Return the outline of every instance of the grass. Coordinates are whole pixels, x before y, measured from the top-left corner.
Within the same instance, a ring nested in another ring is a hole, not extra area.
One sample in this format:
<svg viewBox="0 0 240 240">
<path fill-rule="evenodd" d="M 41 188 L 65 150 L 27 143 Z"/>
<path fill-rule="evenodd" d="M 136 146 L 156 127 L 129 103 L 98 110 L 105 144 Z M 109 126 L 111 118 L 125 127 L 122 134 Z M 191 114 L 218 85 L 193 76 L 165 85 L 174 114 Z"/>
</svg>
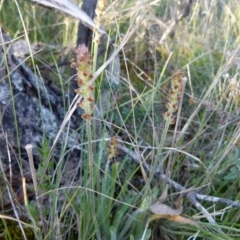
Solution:
<svg viewBox="0 0 240 240">
<path fill-rule="evenodd" d="M 19 239 L 135 239 L 240 239 L 240 210 L 218 203 L 200 201 L 216 223 L 209 223 L 205 215 L 193 206 L 185 196 L 182 200 L 183 211 L 172 218 L 161 210 L 159 215 L 149 210 L 150 206 L 160 198 L 164 200 L 162 208 L 168 206 L 173 210 L 180 193 L 169 184 L 167 192 L 165 184 L 158 179 L 154 171 L 158 168 L 171 179 L 187 188 L 197 189 L 200 193 L 238 201 L 240 189 L 239 146 L 239 108 L 240 102 L 239 73 L 239 55 L 240 21 L 238 0 L 206 1 L 195 1 L 188 16 L 180 20 L 171 33 L 161 41 L 178 11 L 182 11 L 185 7 L 178 5 L 173 1 L 160 0 L 152 1 L 112 1 L 108 3 L 103 19 L 105 29 L 111 37 L 116 37 L 115 47 L 120 46 L 119 58 L 120 62 L 120 86 L 115 86 L 111 81 L 111 73 L 107 79 L 100 68 L 106 61 L 103 57 L 96 59 L 97 49 L 102 45 L 93 47 L 93 75 L 97 69 L 100 73 L 96 83 L 98 92 L 96 105 L 101 109 L 100 113 L 94 112 L 91 121 L 80 126 L 81 141 L 77 147 L 81 149 L 78 160 L 69 173 L 67 169 L 72 160 L 67 157 L 67 151 L 72 151 L 63 146 L 58 162 L 50 157 L 52 146 L 43 136 L 43 145 L 38 149 L 42 159 L 35 175 L 38 182 L 37 191 L 41 194 L 37 202 L 26 202 L 24 210 L 20 215 L 16 213 L 10 223 L 7 214 L 1 214 L 1 230 L 5 232 L 0 239 L 17 239 L 11 234 L 12 224 L 16 222 L 20 227 Z M 68 91 L 67 84 L 73 73 L 70 66 L 59 67 L 41 70 L 42 66 L 57 65 L 65 56 L 72 57 L 77 35 L 77 21 L 72 18 L 58 12 L 47 10 L 24 1 L 4 1 L 0 2 L 0 23 L 13 39 L 21 38 L 30 43 L 41 43 L 49 47 L 46 52 L 30 54 L 30 58 L 25 56 L 26 61 L 37 74 L 48 77 L 61 87 L 63 92 Z M 177 88 L 177 109 L 166 115 L 175 102 L 170 93 L 174 73 L 177 68 L 187 79 L 184 87 Z M 24 238 L 25 226 L 20 220 L 22 215 L 31 234 Z M 116 156 L 116 147 L 119 143 L 127 147 L 123 149 Z M 199 225 L 183 224 L 187 218 Z M 115 134 L 121 137 L 121 141 L 112 138 Z M 139 164 L 133 161 L 133 155 L 137 157 Z M 172 117 L 176 120 L 174 124 L 170 124 Z M 146 168 L 146 162 L 150 168 L 150 173 Z M 110 158 L 111 149 L 114 157 Z M 120 34 L 125 34 L 121 39 Z M 106 88 L 108 95 L 106 99 Z"/>
</svg>

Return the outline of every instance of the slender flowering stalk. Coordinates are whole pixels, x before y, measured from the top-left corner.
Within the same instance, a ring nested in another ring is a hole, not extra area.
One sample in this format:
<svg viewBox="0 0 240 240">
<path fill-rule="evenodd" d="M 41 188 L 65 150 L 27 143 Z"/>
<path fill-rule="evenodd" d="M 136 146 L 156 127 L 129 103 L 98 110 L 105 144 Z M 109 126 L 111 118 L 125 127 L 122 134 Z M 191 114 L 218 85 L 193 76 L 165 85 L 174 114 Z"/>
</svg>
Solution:
<svg viewBox="0 0 240 240">
<path fill-rule="evenodd" d="M 171 79 L 171 89 L 169 92 L 168 97 L 168 101 L 166 104 L 167 110 L 163 115 L 163 116 L 166 121 L 163 133 L 161 139 L 160 145 L 158 149 L 157 156 L 159 157 L 163 147 L 168 131 L 170 125 L 175 123 L 175 118 L 174 114 L 178 109 L 181 101 L 183 90 L 184 83 L 186 82 L 186 78 L 185 78 L 183 73 L 179 70 L 176 70 L 173 75 Z"/>
<path fill-rule="evenodd" d="M 164 114 L 165 121 L 170 123 L 175 123 L 175 128 L 173 136 L 172 147 L 173 148 L 174 148 L 176 140 L 176 136 L 178 128 L 180 117 L 181 110 L 184 92 L 185 90 L 185 86 L 187 79 L 184 75 L 180 70 L 177 70 L 172 77 L 171 82 L 171 89 L 168 97 L 169 101 L 166 105 L 168 109 Z M 173 157 L 174 153 L 171 149 L 169 156 L 169 158 L 166 170 L 166 175 L 167 177 L 170 173 L 171 166 L 173 166 Z M 178 111 L 176 124 L 175 122 L 175 118 L 174 114 Z"/>
<path fill-rule="evenodd" d="M 102 24 L 101 19 L 102 21 L 103 12 L 105 8 L 106 4 L 106 0 L 98 0 L 95 12 L 96 13 L 96 17 L 94 18 L 94 22 L 97 28 L 95 29 L 93 29 L 93 41 L 92 39 L 93 45 L 93 55 L 94 59 L 93 64 L 93 72 L 97 71 L 96 70 L 97 56 L 99 41 L 100 43 L 101 32 L 97 31 L 99 30 Z"/>
<path fill-rule="evenodd" d="M 158 165 L 160 169 L 162 173 L 163 172 L 161 168 L 163 164 L 160 160 L 160 156 L 162 152 L 163 148 L 167 135 L 170 125 L 175 123 L 175 119 L 174 114 L 178 109 L 182 94 L 183 89 L 183 85 L 185 81 L 184 75 L 180 70 L 176 70 L 173 75 L 171 79 L 171 89 L 169 92 L 168 97 L 168 101 L 166 104 L 167 110 L 163 115 L 164 119 L 166 120 L 164 129 L 159 146 L 158 147 L 157 152 L 155 156 L 155 160 L 153 164 L 152 168 L 155 171 L 151 171 L 148 182 L 149 186 L 150 185 L 152 178 L 157 167 Z"/>
<path fill-rule="evenodd" d="M 92 134 L 91 118 L 94 108 L 94 86 L 91 82 L 92 74 L 92 58 L 89 52 L 87 47 L 84 45 L 79 45 L 76 50 L 76 60 L 71 60 L 71 67 L 75 68 L 77 72 L 77 82 L 79 88 L 75 90 L 76 93 L 83 97 L 81 101 L 78 105 L 80 107 L 85 111 L 82 117 L 86 122 L 86 129 L 88 141 L 88 171 L 91 179 L 86 178 L 90 184 L 93 191 L 95 187 L 94 177 L 93 160 Z M 93 192 L 90 196 L 91 202 L 90 206 L 96 229 L 98 229 L 96 218 L 95 205 L 95 197 Z"/>
</svg>

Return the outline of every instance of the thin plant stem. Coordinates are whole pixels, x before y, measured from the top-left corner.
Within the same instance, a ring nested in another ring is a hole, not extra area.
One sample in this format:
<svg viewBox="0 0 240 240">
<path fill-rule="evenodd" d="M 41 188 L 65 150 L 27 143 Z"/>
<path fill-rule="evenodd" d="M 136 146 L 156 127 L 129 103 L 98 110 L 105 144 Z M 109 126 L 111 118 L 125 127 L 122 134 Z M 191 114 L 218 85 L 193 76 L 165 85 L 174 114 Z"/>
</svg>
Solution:
<svg viewBox="0 0 240 240">
<path fill-rule="evenodd" d="M 177 130 L 179 126 L 181 110 L 182 110 L 183 96 L 184 98 L 185 89 L 187 78 L 183 78 L 183 84 L 181 97 L 178 111 L 177 116 L 175 127 L 173 135 L 172 146 L 172 148 L 175 147 L 177 136 Z M 167 165 L 166 174 L 167 177 L 170 177 L 170 169 L 173 164 L 172 162 L 174 154 L 173 150 L 171 150 L 170 153 L 169 160 Z"/>
</svg>

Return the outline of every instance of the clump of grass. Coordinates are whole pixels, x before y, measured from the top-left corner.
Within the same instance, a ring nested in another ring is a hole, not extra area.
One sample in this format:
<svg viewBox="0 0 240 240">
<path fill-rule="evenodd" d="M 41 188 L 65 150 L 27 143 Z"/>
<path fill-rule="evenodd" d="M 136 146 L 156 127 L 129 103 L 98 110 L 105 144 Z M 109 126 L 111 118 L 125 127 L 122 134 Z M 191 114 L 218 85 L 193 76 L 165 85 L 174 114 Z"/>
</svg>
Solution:
<svg viewBox="0 0 240 240">
<path fill-rule="evenodd" d="M 174 180 L 186 187 L 200 188 L 205 194 L 210 194 L 235 200 L 239 199 L 239 116 L 239 69 L 238 56 L 232 52 L 236 48 L 239 38 L 239 9 L 237 1 L 205 2 L 198 1 L 193 5 L 189 16 L 178 22 L 174 31 L 165 38 L 164 42 L 160 43 L 161 38 L 181 7 L 170 1 L 150 1 L 140 2 L 136 7 L 136 1 L 112 1 L 107 7 L 108 14 L 104 14 L 106 28 L 111 29 L 110 34 L 126 33 L 132 24 L 140 26 L 122 49 L 121 57 L 121 88 L 113 104 L 109 104 L 114 121 L 94 116 L 100 124 L 100 131 L 96 133 L 93 126 L 94 88 L 91 78 L 97 68 L 97 56 L 99 37 L 95 36 L 92 51 L 92 57 L 84 50 L 87 55 L 86 65 L 82 64 L 77 67 L 79 89 L 75 91 L 82 96 L 79 106 L 83 108 L 87 134 L 81 140 L 82 153 L 80 159 L 83 163 L 78 172 L 78 178 L 72 181 L 70 185 L 63 189 L 60 185 L 61 177 L 60 172 L 51 193 L 56 197 L 49 205 L 48 219 L 51 231 L 45 238 L 51 238 L 56 232 L 61 239 L 141 239 L 148 214 L 147 206 L 144 211 L 142 205 L 147 200 L 148 205 L 155 201 L 164 185 L 144 170 L 144 164 L 148 163 L 154 171 L 158 168 L 165 171 Z M 211 214 L 222 214 L 216 217 L 216 226 L 205 223 L 198 229 L 163 220 L 150 224 L 145 238 L 159 239 L 214 238 L 222 239 L 239 238 L 239 215 L 235 210 L 210 203 L 202 202 Z M 36 41 L 57 42 L 66 45 L 73 40 L 72 28 L 62 27 L 71 25 L 68 18 L 64 18 L 61 27 L 55 29 L 49 26 L 55 26 L 64 16 L 58 16 L 55 22 L 50 11 L 46 19 L 40 18 L 35 23 L 36 28 L 28 33 L 31 40 Z M 9 1 L 4 1 L 4 8 L 9 9 L 1 16 L 5 26 L 14 32 L 23 32 L 21 23 L 13 25 L 7 13 L 17 11 Z M 184 202 L 184 213 L 204 222 L 204 216 Z M 116 144 L 127 144 L 128 154 L 121 152 L 117 155 Z M 131 162 L 131 156 L 134 152 L 141 161 L 141 167 Z M 173 202 L 176 194 L 171 187 L 166 201 Z M 182 86 L 184 75 L 188 78 L 185 90 Z M 39 27 L 38 22 L 49 27 L 43 28 Z M 108 138 L 112 135 L 119 134 L 118 138 Z M 110 141 L 108 152 L 106 141 Z M 22 9 L 29 9 L 24 3 Z M 177 114 L 176 123 L 172 120 Z M 30 23 L 28 15 L 24 18 Z M 59 72 L 59 81 L 63 77 Z M 65 36 L 64 41 L 59 32 Z M 30 24 L 26 29 L 31 30 Z M 227 50 L 231 50 L 228 57 Z M 175 69 L 180 69 L 174 74 Z M 40 11 L 36 6 L 36 12 Z"/>
</svg>

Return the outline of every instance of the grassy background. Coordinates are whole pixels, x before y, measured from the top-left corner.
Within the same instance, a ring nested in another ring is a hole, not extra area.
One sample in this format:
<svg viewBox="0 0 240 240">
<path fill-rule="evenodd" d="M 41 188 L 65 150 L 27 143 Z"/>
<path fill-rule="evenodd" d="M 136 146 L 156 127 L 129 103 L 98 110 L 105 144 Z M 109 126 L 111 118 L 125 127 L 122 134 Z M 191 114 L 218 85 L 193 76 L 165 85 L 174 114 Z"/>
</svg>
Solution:
<svg viewBox="0 0 240 240">
<path fill-rule="evenodd" d="M 177 14 L 183 10 L 188 1 L 181 1 L 181 5 L 174 1 L 161 0 L 151 1 L 123 0 L 109 1 L 103 19 L 103 25 L 111 37 L 116 37 L 116 47 L 121 42 L 120 33 L 125 35 L 134 26 L 138 26 L 119 54 L 121 67 L 120 78 L 121 83 L 117 91 L 109 89 L 110 95 L 115 96 L 117 104 L 108 104 L 104 118 L 96 117 L 103 126 L 95 132 L 93 127 L 93 139 L 83 139 L 81 145 L 83 152 L 79 158 L 82 166 L 78 168 L 78 177 L 62 186 L 61 180 L 65 162 L 61 160 L 58 169 L 49 169 L 49 172 L 39 184 L 42 194 L 48 198 L 48 206 L 43 205 L 44 213 L 47 222 L 45 232 L 39 222 L 40 215 L 32 203 L 27 206 L 28 221 L 36 239 L 222 239 L 240 239 L 240 213 L 238 209 L 227 208 L 223 205 L 209 202 L 201 202 L 216 221 L 216 225 L 208 223 L 204 215 L 192 206 L 188 200 L 184 198 L 182 216 L 186 216 L 199 223 L 198 227 L 179 223 L 166 219 L 159 219 L 151 222 L 146 230 L 146 222 L 153 214 L 147 209 L 163 192 L 164 184 L 155 178 L 145 182 L 143 169 L 133 162 L 128 154 L 121 153 L 112 163 L 108 159 L 107 149 L 109 142 L 105 140 L 117 133 L 105 130 L 107 124 L 121 130 L 121 136 L 131 151 L 142 156 L 141 160 L 155 167 L 160 164 L 165 172 L 169 161 L 169 155 L 173 155 L 170 172 L 170 178 L 187 188 L 200 189 L 201 193 L 226 198 L 235 201 L 239 200 L 240 180 L 239 126 L 240 108 L 240 96 L 239 75 L 240 57 L 238 53 L 236 58 L 229 62 L 240 41 L 240 12 L 238 0 L 206 1 L 194 1 L 189 15 L 181 20 L 161 44 L 160 40 Z M 64 60 L 66 56 L 70 59 L 76 42 L 78 21 L 63 14 L 36 6 L 24 1 L 16 1 L 1 0 L 0 5 L 0 23 L 13 39 L 22 38 L 32 43 L 40 43 L 48 47 L 33 56 L 33 60 L 27 63 L 32 67 L 54 65 Z M 175 69 L 180 69 L 188 79 L 186 86 L 177 129 L 173 126 L 167 127 L 163 115 L 166 110 L 165 104 L 168 100 L 171 78 Z M 73 73 L 68 65 L 57 69 L 43 70 L 42 75 L 64 85 Z M 89 153 L 88 141 L 98 140 L 98 146 L 93 149 L 94 161 L 94 174 L 90 185 L 88 164 L 89 156 L 84 150 Z M 177 192 L 170 185 L 165 203 L 170 207 L 177 200 Z M 43 144 L 41 151 L 44 161 L 51 146 Z M 4 231 L 12 229 L 3 220 Z M 175 134 L 182 137 L 173 144 Z M 57 176 L 53 182 L 51 170 Z M 168 135 L 162 135 L 165 129 Z M 99 66 L 104 63 L 99 59 Z M 38 174 L 42 175 L 40 167 Z M 100 92 L 103 91 L 100 83 Z"/>
</svg>

